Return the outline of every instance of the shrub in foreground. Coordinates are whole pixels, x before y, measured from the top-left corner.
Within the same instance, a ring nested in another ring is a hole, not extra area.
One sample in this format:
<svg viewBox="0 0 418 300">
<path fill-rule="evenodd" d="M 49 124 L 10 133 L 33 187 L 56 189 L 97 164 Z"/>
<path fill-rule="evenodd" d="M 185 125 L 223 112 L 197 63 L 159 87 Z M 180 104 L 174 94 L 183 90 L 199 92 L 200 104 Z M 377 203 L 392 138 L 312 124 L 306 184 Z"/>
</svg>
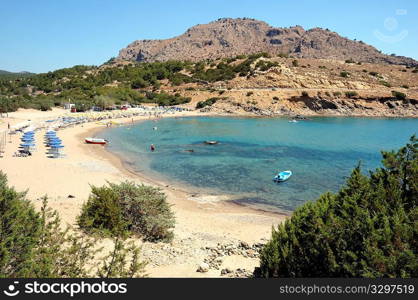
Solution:
<svg viewBox="0 0 418 300">
<path fill-rule="evenodd" d="M 315 202 L 309 202 L 296 210 L 290 219 L 273 230 L 271 239 L 261 251 L 260 268 L 256 269 L 255 275 L 263 277 L 418 277 L 418 139 L 414 136 L 408 144 L 397 152 L 383 152 L 383 168 L 376 169 L 367 176 L 362 174 L 359 167 L 355 168 L 343 188 L 336 194 L 326 193 Z"/>
<path fill-rule="evenodd" d="M 108 183 L 108 186 L 97 187 L 93 186 L 91 194 L 87 202 L 83 205 L 81 214 L 78 218 L 78 225 L 87 232 L 104 234 L 113 236 L 122 233 L 130 233 L 142 236 L 145 240 L 152 241 L 167 241 L 172 240 L 175 221 L 171 206 L 167 203 L 165 194 L 159 189 L 153 187 L 142 185 L 138 185 L 132 182 L 125 182 L 118 184 Z"/>
<path fill-rule="evenodd" d="M 7 177 L 0 171 L 0 278 L 16 278 L 20 277 L 43 278 L 67 278 L 96 276 L 101 277 L 134 277 L 143 276 L 145 264 L 139 261 L 139 249 L 119 235 L 114 241 L 114 249 L 93 266 L 91 262 L 98 258 L 102 251 L 98 246 L 96 240 L 92 239 L 69 228 L 65 230 L 61 229 L 59 216 L 56 211 L 52 211 L 47 205 L 47 198 L 43 197 L 43 204 L 39 213 L 35 211 L 34 207 L 26 198 L 25 193 L 19 193 L 7 185 Z"/>
</svg>

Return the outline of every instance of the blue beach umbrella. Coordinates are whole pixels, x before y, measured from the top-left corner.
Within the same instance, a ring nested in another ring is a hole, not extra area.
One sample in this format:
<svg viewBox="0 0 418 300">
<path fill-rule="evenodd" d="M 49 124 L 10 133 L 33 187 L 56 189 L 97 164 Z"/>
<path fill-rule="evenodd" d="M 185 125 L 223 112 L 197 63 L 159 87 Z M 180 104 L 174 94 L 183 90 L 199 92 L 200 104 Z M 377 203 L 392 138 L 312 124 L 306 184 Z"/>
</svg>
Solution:
<svg viewBox="0 0 418 300">
<path fill-rule="evenodd" d="M 50 145 L 57 144 L 61 144 L 61 141 L 60 140 L 56 140 L 54 141 L 50 141 L 49 143 Z"/>
<path fill-rule="evenodd" d="M 33 143 L 23 143 L 21 144 L 20 145 L 20 146 L 25 147 L 32 147 L 36 145 Z"/>
<path fill-rule="evenodd" d="M 47 140 L 47 142 L 56 141 L 60 141 L 62 140 L 56 137 L 53 138 L 51 138 Z"/>
<path fill-rule="evenodd" d="M 53 149 L 57 149 L 64 148 L 64 146 L 62 145 L 52 145 L 51 148 Z"/>
<path fill-rule="evenodd" d="M 50 142 L 53 141 L 61 141 L 61 139 L 57 137 L 52 137 L 54 138 L 50 138 L 46 141 Z"/>
</svg>

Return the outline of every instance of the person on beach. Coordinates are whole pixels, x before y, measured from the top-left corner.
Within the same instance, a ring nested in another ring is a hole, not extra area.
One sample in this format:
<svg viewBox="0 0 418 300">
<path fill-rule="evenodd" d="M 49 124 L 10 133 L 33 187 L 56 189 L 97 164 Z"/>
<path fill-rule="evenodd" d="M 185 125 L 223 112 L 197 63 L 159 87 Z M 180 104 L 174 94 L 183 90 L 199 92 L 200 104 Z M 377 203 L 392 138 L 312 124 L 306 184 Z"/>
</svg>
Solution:
<svg viewBox="0 0 418 300">
<path fill-rule="evenodd" d="M 150 148 L 151 152 L 154 152 L 155 151 L 155 147 L 154 144 L 151 144 Z"/>
</svg>

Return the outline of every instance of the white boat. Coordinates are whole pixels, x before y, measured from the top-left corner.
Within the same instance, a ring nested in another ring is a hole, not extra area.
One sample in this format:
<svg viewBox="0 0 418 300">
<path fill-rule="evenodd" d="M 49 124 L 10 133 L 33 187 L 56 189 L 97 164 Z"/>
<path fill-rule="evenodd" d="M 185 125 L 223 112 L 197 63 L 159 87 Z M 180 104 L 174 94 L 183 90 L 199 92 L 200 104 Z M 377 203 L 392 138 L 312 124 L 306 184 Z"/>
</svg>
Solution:
<svg viewBox="0 0 418 300">
<path fill-rule="evenodd" d="M 279 172 L 278 173 L 273 179 L 273 181 L 278 182 L 282 182 L 288 180 L 292 175 L 292 171 L 288 170 L 287 171 L 283 171 Z"/>
<path fill-rule="evenodd" d="M 98 138 L 94 138 L 88 137 L 90 138 L 85 138 L 85 142 L 89 144 L 100 144 L 102 145 L 107 144 L 108 141 L 104 139 Z"/>
</svg>

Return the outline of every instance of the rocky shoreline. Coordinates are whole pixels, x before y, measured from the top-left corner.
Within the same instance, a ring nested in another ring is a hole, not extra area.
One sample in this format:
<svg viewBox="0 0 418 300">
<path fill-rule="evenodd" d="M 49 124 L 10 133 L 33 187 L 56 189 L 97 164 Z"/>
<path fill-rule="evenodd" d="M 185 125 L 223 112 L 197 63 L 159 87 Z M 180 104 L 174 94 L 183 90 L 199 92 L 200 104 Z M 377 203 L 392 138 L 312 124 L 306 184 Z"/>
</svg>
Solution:
<svg viewBox="0 0 418 300">
<path fill-rule="evenodd" d="M 224 266 L 224 261 L 229 257 L 240 257 L 246 259 L 258 259 L 261 250 L 267 241 L 266 239 L 262 239 L 258 242 L 252 244 L 241 240 L 219 242 L 212 246 L 195 247 L 196 240 L 192 238 L 188 238 L 179 240 L 172 244 L 156 243 L 143 243 L 141 254 L 144 260 L 152 267 L 156 267 L 173 264 L 174 263 L 179 264 L 189 262 L 191 258 L 195 258 L 196 272 L 201 273 L 206 273 L 210 271 L 217 271 L 221 277 L 242 278 L 248 278 L 253 276 L 254 270 L 243 267 L 237 268 L 233 268 L 228 266 Z"/>
<path fill-rule="evenodd" d="M 334 99 L 314 97 L 293 97 L 293 98 L 281 101 L 280 105 L 273 107 L 261 108 L 257 105 L 245 104 L 233 100 L 233 98 L 218 102 L 211 106 L 207 106 L 199 111 L 205 113 L 230 114 L 243 114 L 266 117 L 271 117 L 284 116 L 292 118 L 298 116 L 331 116 L 354 117 L 373 117 L 414 118 L 418 118 L 418 100 L 412 99 L 399 100 L 395 98 L 388 97 L 372 98 L 354 98 Z"/>
</svg>

